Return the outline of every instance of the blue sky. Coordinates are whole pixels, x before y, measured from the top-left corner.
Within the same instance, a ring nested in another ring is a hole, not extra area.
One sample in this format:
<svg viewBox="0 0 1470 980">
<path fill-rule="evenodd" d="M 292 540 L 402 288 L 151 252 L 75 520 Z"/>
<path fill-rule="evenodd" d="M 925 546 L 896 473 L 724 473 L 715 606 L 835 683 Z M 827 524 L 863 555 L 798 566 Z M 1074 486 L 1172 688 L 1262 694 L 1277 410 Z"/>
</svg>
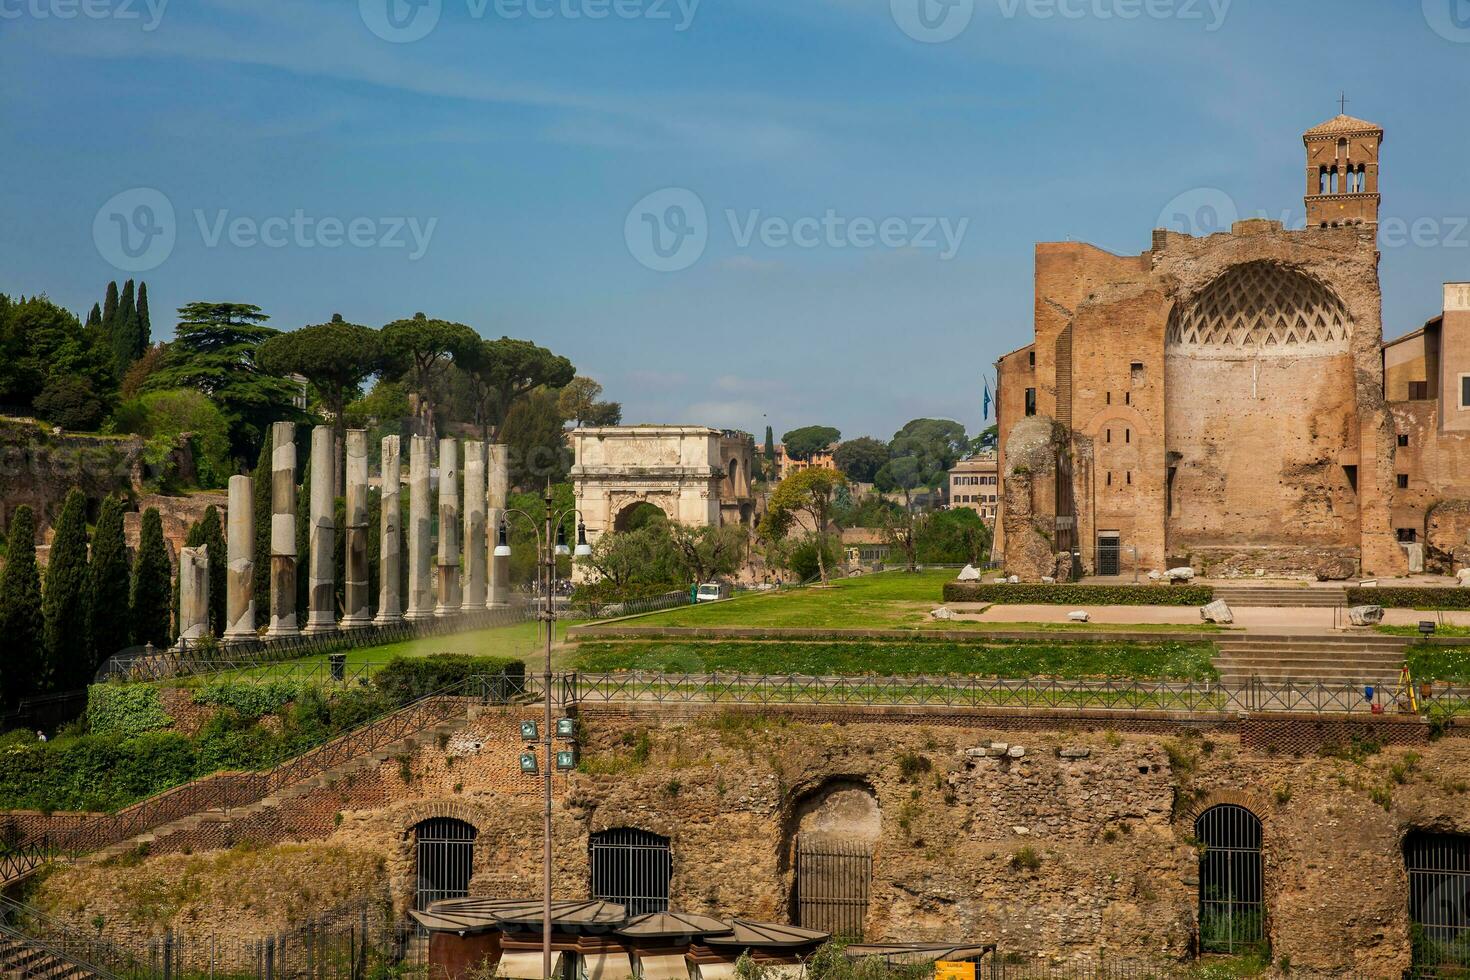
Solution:
<svg viewBox="0 0 1470 980">
<path fill-rule="evenodd" d="M 155 326 L 166 337 L 174 307 L 197 298 L 256 302 L 286 330 L 341 314 L 372 326 L 419 311 L 538 342 L 570 356 L 638 421 L 785 429 L 818 422 L 885 438 L 913 416 L 945 416 L 980 427 L 980 375 L 1030 336 L 1032 243 L 1078 238 L 1124 254 L 1145 251 L 1155 225 L 1209 204 L 1300 221 L 1304 168 L 1300 132 L 1336 113 L 1339 89 L 1348 90 L 1348 112 L 1384 124 L 1384 214 L 1421 231 L 1383 249 L 1386 333 L 1411 330 L 1439 308 L 1442 281 L 1470 279 L 1467 89 L 1470 85 L 1470 0 L 950 0 L 769 0 L 413 0 L 140 0 L 0 0 L 0 144 L 7 148 L 0 194 L 0 292 L 41 292 L 82 314 L 119 272 L 115 220 L 160 229 L 159 196 L 173 212 L 171 248 L 144 252 Z M 688 243 L 669 257 L 649 250 L 655 230 L 665 244 Z"/>
</svg>

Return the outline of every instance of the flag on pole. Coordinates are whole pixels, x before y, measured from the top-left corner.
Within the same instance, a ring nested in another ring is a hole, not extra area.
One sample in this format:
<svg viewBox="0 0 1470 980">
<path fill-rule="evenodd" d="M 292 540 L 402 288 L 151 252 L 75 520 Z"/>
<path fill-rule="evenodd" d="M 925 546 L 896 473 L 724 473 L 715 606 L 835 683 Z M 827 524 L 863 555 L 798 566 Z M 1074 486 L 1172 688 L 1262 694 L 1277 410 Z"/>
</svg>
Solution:
<svg viewBox="0 0 1470 980">
<path fill-rule="evenodd" d="M 989 421 L 991 414 L 992 395 L 988 379 L 983 379 L 983 412 L 982 421 Z"/>
</svg>

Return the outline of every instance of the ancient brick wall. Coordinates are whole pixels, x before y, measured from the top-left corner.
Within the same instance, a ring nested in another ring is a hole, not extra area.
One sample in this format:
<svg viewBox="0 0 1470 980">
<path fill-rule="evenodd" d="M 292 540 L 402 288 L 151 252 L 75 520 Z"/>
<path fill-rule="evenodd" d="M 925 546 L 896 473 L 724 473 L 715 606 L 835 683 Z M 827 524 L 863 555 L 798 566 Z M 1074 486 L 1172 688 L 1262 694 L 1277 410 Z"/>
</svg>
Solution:
<svg viewBox="0 0 1470 980">
<path fill-rule="evenodd" d="M 1199 731 L 1179 717 L 1142 718 L 1133 732 L 1106 730 L 1106 719 L 980 718 L 969 712 L 851 712 L 838 708 L 765 714 L 650 708 L 584 710 L 581 770 L 555 779 L 555 888 L 562 897 L 584 896 L 589 888 L 588 836 L 612 828 L 638 828 L 671 838 L 671 902 L 677 909 L 785 920 L 793 916 L 794 838 L 831 787 L 870 797 L 878 815 L 876 834 L 864 823 L 874 857 L 867 937 L 995 940 L 1010 950 L 1069 960 L 1187 958 L 1194 941 L 1198 879 L 1193 817 L 1215 802 L 1242 802 L 1263 821 L 1268 920 L 1273 952 L 1290 957 L 1296 973 L 1396 975 L 1408 962 L 1407 884 L 1399 844 L 1412 828 L 1470 832 L 1470 739 L 1380 748 L 1384 728 L 1300 718 Z M 414 900 L 414 827 L 427 817 L 452 816 L 477 828 L 472 894 L 516 897 L 535 895 L 540 870 L 540 779 L 519 772 L 519 720 L 540 717 L 534 709 L 486 711 L 461 730 L 264 810 L 220 818 L 152 842 L 153 854 L 189 854 L 244 844 L 319 840 L 380 855 L 383 882 L 401 909 Z M 1420 722 L 1395 722 L 1389 741 L 1428 737 Z"/>
</svg>

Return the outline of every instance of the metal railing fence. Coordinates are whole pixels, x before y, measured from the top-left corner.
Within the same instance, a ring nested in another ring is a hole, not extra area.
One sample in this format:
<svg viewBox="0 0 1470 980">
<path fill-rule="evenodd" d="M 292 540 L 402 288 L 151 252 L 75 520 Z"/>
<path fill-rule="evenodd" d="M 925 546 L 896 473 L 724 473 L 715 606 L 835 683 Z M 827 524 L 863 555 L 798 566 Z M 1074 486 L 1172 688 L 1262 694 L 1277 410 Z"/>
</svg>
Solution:
<svg viewBox="0 0 1470 980">
<path fill-rule="evenodd" d="M 1375 687 L 1370 701 L 1365 687 L 1349 682 L 1252 680 L 1244 685 L 1227 685 L 1215 680 L 1190 681 L 1115 679 L 1066 680 L 1041 678 L 1011 679 L 945 675 L 857 676 L 757 675 L 718 672 L 692 673 L 629 671 L 613 673 L 567 673 L 558 678 L 561 699 L 568 702 L 722 703 L 764 705 L 903 705 L 957 708 L 1087 709 L 1123 711 L 1163 711 L 1214 714 L 1273 712 L 1367 715 L 1382 714 L 1400 706 L 1385 702 L 1392 694 Z M 1430 703 L 1447 715 L 1470 713 L 1470 688 L 1439 688 Z"/>
</svg>

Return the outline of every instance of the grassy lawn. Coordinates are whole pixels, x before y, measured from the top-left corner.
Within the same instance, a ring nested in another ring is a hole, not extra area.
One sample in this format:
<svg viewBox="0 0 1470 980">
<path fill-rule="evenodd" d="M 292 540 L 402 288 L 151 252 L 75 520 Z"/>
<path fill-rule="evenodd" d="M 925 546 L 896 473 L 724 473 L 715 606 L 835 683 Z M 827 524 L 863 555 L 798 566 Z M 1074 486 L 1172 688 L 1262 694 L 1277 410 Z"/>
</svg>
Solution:
<svg viewBox="0 0 1470 980">
<path fill-rule="evenodd" d="M 395 657 L 417 657 L 438 654 L 457 654 L 521 659 L 531 668 L 544 666 L 544 636 L 542 624 L 534 620 L 507 626 L 360 648 L 345 651 L 348 672 L 353 678 L 363 673 L 374 673 Z M 256 677 L 266 679 L 316 667 L 325 672 L 329 659 L 324 654 L 188 679 L 164 681 L 166 686 L 199 686 L 216 679 Z M 557 620 L 557 646 L 553 652 L 554 669 L 561 669 L 567 664 L 569 653 L 564 644 L 567 628 L 578 623 L 572 620 Z"/>
<path fill-rule="evenodd" d="M 628 621 L 631 625 L 693 627 L 748 626 L 845 628 L 918 626 L 926 622 L 929 611 L 941 605 L 942 585 L 954 577 L 954 570 L 945 569 L 913 573 L 893 572 L 836 581 L 827 589 L 813 587 L 783 592 L 749 594 L 718 603 L 682 607 Z"/>
<path fill-rule="evenodd" d="M 1451 647 L 1417 644 L 1408 648 L 1406 659 L 1413 677 L 1417 681 L 1433 680 L 1458 684 L 1470 684 L 1470 646 Z"/>
<path fill-rule="evenodd" d="M 1420 635 L 1417 625 L 1380 625 L 1373 628 L 1380 633 L 1398 636 L 1412 636 L 1416 637 Z M 1470 626 L 1446 624 L 1436 626 L 1435 635 L 1456 637 L 1461 636 L 1470 636 Z"/>
<path fill-rule="evenodd" d="M 1218 676 L 1210 661 L 1215 651 L 1213 643 L 1192 641 L 1148 643 L 1053 643 L 1042 640 L 988 643 L 900 642 L 587 641 L 572 648 L 571 667 L 593 673 L 631 670 L 689 673 L 718 672 L 777 675 L 950 675 L 1013 678 L 1042 677 L 1069 679 L 1110 677 L 1203 680 Z"/>
</svg>

